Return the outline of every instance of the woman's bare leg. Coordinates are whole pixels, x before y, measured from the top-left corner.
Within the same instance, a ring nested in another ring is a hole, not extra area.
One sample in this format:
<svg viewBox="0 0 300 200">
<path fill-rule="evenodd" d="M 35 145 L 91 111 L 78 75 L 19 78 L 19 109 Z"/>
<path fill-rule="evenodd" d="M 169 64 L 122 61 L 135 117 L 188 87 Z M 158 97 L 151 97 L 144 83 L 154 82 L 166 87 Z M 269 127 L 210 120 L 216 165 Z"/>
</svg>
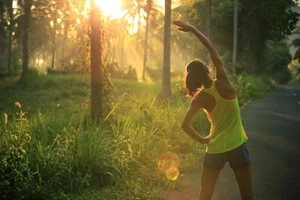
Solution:
<svg viewBox="0 0 300 200">
<path fill-rule="evenodd" d="M 200 196 L 199 200 L 210 200 L 212 197 L 214 191 L 215 185 L 221 170 L 210 169 L 203 166 L 202 172 L 201 183 L 201 189 Z"/>
<path fill-rule="evenodd" d="M 236 179 L 238 183 L 242 200 L 254 200 L 254 198 L 252 186 L 252 180 L 250 164 L 246 167 L 241 168 L 233 169 Z"/>
</svg>

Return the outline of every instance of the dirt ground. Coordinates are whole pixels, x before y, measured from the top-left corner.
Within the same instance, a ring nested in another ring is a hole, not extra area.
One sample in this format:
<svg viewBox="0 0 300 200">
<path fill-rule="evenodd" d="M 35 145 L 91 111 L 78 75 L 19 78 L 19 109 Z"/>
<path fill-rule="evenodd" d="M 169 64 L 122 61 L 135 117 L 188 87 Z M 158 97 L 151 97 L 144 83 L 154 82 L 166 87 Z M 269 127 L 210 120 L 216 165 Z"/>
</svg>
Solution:
<svg viewBox="0 0 300 200">
<path fill-rule="evenodd" d="M 251 155 L 254 191 L 256 200 L 300 200 L 300 103 L 300 86 L 279 86 L 267 96 L 261 99 L 255 100 L 244 107 L 242 111 L 243 122 L 249 138 L 247 145 Z M 239 190 L 233 172 L 227 164 L 222 171 L 217 182 L 214 195 L 212 200 L 240 200 Z M 169 191 L 166 196 L 165 200 L 198 200 L 200 185 L 200 172 L 190 172 L 192 173 L 182 175 L 179 181 L 183 182 L 184 187 L 179 190 Z"/>
</svg>

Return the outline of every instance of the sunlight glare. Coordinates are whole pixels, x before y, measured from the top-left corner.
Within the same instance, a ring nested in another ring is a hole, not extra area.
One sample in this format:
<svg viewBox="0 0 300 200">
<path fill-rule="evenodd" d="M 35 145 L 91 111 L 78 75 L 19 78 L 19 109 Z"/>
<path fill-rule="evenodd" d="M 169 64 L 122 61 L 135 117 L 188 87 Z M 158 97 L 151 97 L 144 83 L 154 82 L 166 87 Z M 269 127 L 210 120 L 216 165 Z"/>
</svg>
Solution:
<svg viewBox="0 0 300 200">
<path fill-rule="evenodd" d="M 159 7 L 164 8 L 165 6 L 165 0 L 156 0 L 156 3 Z"/>
<path fill-rule="evenodd" d="M 12 7 L 13 9 L 17 9 L 18 7 L 18 1 L 17 0 L 13 0 L 12 3 Z"/>
<path fill-rule="evenodd" d="M 162 12 L 163 14 L 165 11 L 165 0 L 155 0 L 155 4 L 158 6 L 158 10 Z M 173 9 L 179 6 L 180 6 L 181 3 L 180 0 L 171 0 L 171 8 Z"/>
<path fill-rule="evenodd" d="M 82 23 L 81 22 L 80 18 L 78 18 L 77 17 L 76 22 L 78 25 Z"/>
<path fill-rule="evenodd" d="M 55 27 L 54 26 L 54 21 L 52 20 L 51 19 L 50 23 L 49 23 L 51 28 Z"/>
<path fill-rule="evenodd" d="M 56 20 L 59 25 L 62 21 L 62 19 L 61 18 L 57 18 L 57 20 Z"/>
<path fill-rule="evenodd" d="M 127 19 L 127 23 L 131 25 L 130 26 L 128 29 L 129 34 L 132 35 L 136 34 L 138 31 L 138 24 L 139 22 L 138 15 L 133 16 L 135 17 L 128 17 Z"/>
<path fill-rule="evenodd" d="M 95 0 L 95 2 L 99 7 L 105 16 L 109 18 L 110 19 L 115 19 L 123 17 L 126 11 L 125 12 L 122 8 L 122 0 Z"/>
</svg>

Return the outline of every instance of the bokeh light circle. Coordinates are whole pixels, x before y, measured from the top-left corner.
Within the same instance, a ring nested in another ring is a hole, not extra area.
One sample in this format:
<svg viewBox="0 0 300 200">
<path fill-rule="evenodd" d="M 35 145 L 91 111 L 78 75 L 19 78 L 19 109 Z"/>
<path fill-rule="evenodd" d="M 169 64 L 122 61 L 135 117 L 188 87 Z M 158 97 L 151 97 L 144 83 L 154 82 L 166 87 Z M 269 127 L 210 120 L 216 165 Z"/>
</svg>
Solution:
<svg viewBox="0 0 300 200">
<path fill-rule="evenodd" d="M 180 162 L 180 160 L 177 154 L 175 153 L 170 152 L 166 152 L 159 157 L 157 164 L 158 169 L 165 174 L 168 180 L 170 180 L 174 181 L 178 179 L 180 174 L 179 168 Z"/>
</svg>

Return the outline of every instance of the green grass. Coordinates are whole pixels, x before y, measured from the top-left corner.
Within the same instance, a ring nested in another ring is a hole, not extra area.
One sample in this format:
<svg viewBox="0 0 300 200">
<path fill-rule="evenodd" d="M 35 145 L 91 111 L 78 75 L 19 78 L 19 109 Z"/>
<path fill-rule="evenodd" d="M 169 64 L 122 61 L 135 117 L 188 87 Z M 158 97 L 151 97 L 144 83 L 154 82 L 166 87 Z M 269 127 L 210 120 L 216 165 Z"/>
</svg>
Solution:
<svg viewBox="0 0 300 200">
<path fill-rule="evenodd" d="M 141 83 L 126 80 L 113 80 L 108 100 L 110 105 L 105 113 L 104 120 L 98 124 L 93 123 L 89 116 L 89 78 L 81 75 L 50 75 L 48 76 L 34 76 L 29 84 L 25 87 L 16 82 L 16 79 L 5 79 L 0 82 L 0 112 L 1 116 L 0 125 L 0 185 L 4 192 L 0 191 L 0 197 L 6 199 L 93 199 L 161 199 L 165 192 L 173 187 L 177 187 L 177 182 L 169 181 L 164 174 L 158 168 L 157 163 L 161 155 L 167 152 L 172 152 L 178 155 L 180 159 L 179 169 L 182 173 L 201 168 L 201 156 L 204 150 L 202 146 L 198 144 L 180 130 L 180 123 L 189 102 L 184 96 L 182 88 L 182 80 L 173 80 L 172 85 L 173 96 L 170 101 L 161 97 L 160 91 L 161 83 Z M 266 92 L 260 90 L 267 87 L 263 80 L 249 75 L 235 77 L 240 97 L 244 103 L 248 99 Z M 206 133 L 209 128 L 208 123 L 203 113 L 199 113 L 195 120 L 195 126 L 201 133 Z M 4 122 L 4 113 L 8 114 L 8 123 Z M 21 108 L 15 106 L 15 101 L 21 102 Z"/>
</svg>

